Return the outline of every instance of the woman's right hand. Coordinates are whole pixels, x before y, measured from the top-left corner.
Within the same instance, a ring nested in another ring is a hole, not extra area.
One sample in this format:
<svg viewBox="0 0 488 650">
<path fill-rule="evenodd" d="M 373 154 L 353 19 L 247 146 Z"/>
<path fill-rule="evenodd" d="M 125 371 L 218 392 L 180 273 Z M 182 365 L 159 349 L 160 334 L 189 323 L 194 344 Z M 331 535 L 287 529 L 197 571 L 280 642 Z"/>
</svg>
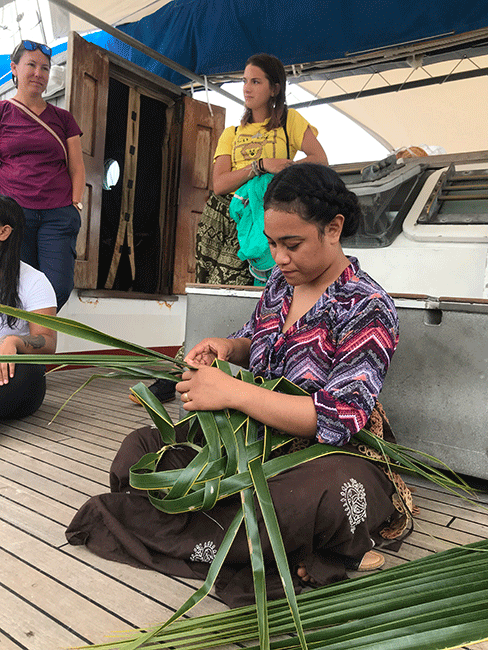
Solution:
<svg viewBox="0 0 488 650">
<path fill-rule="evenodd" d="M 0 355 L 17 355 L 17 347 L 13 336 L 8 336 L 1 340 L 0 341 Z M 15 369 L 15 364 L 11 363 L 0 363 L 0 385 L 8 384 L 10 378 L 14 377 Z"/>
</svg>

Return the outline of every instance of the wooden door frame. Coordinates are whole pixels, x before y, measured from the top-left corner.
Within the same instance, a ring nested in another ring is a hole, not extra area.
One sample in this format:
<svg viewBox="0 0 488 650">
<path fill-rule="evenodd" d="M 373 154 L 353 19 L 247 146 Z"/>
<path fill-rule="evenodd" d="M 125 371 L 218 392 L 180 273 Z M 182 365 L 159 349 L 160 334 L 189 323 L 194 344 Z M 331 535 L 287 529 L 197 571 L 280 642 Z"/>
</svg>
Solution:
<svg viewBox="0 0 488 650">
<path fill-rule="evenodd" d="M 186 284 L 195 282 L 195 255 L 197 227 L 205 204 L 212 188 L 212 179 L 213 157 L 219 138 L 224 128 L 225 120 L 225 108 L 212 106 L 185 96 L 183 102 L 181 158 L 180 168 L 178 214 L 176 223 L 173 289 L 174 294 L 185 294 Z"/>
<path fill-rule="evenodd" d="M 99 243 L 105 133 L 108 93 L 108 77 L 109 61 L 104 51 L 87 42 L 75 32 L 71 32 L 68 41 L 66 90 L 66 108 L 72 113 L 83 132 L 81 143 L 86 175 L 86 185 L 83 200 L 84 207 L 81 215 L 82 223 L 77 242 L 77 259 L 75 267 L 75 288 L 96 288 L 98 273 Z"/>
</svg>

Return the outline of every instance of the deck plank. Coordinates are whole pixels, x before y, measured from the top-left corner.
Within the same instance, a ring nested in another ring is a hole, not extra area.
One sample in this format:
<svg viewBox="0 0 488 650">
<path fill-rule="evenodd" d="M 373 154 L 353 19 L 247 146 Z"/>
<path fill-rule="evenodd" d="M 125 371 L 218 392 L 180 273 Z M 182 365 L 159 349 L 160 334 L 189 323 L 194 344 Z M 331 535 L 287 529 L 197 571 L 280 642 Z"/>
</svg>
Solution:
<svg viewBox="0 0 488 650">
<path fill-rule="evenodd" d="M 54 650 L 106 640 L 111 631 L 162 622 L 184 602 L 202 582 L 195 580 L 176 578 L 111 562 L 93 555 L 84 547 L 73 547 L 66 543 L 65 529 L 76 511 L 90 496 L 107 490 L 110 463 L 125 436 L 134 429 L 152 423 L 145 410 L 128 400 L 128 388 L 137 382 L 130 380 L 96 380 L 75 396 L 53 421 L 59 406 L 92 374 L 88 368 L 49 374 L 46 400 L 37 413 L 21 421 L 0 423 L 0 603 L 0 647 L 4 650 Z M 386 568 L 464 543 L 488 537 L 488 494 L 481 494 L 477 505 L 413 477 L 408 477 L 407 482 L 416 487 L 414 498 L 421 510 L 412 533 L 397 552 L 385 549 Z M 193 616 L 226 610 L 226 606 L 212 593 L 191 611 Z M 174 421 L 179 417 L 179 400 L 165 405 Z M 488 642 L 464 647 L 470 650 L 488 650 Z"/>
<path fill-rule="evenodd" d="M 0 587 L 0 602 L 9 604 L 0 608 L 0 629 L 7 633 L 11 639 L 15 639 L 20 644 L 15 649 L 30 650 L 62 650 L 89 642 L 90 640 L 67 629 L 57 618 L 50 617 L 27 602 L 15 592 Z"/>
<path fill-rule="evenodd" d="M 95 443 L 88 440 L 81 440 L 78 436 L 74 438 L 72 432 L 68 433 L 57 431 L 51 428 L 47 430 L 31 424 L 30 426 L 21 428 L 11 427 L 8 432 L 1 437 L 3 445 L 8 438 L 20 440 L 43 449 L 50 449 L 62 455 L 76 455 L 77 458 L 81 458 L 83 453 L 90 455 L 90 463 L 95 463 L 97 458 L 101 458 L 106 460 L 99 462 L 110 462 L 123 437 L 122 435 L 120 441 L 111 441 L 108 446 L 106 439 L 102 442 L 99 437 Z"/>
<path fill-rule="evenodd" d="M 26 439 L 11 438 L 2 435 L 0 443 L 0 453 L 4 459 L 10 461 L 17 456 L 36 471 L 40 462 L 49 467 L 57 467 L 61 465 L 63 469 L 73 475 L 81 475 L 87 479 L 101 484 L 105 484 L 108 459 L 98 458 L 93 454 L 91 455 L 75 449 L 72 453 L 63 452 L 63 447 L 58 444 L 39 445 Z"/>
<path fill-rule="evenodd" d="M 23 557 L 23 548 L 16 544 L 16 554 L 0 551 L 1 574 L 3 586 L 11 591 L 21 592 L 24 599 L 37 609 L 42 611 L 48 616 L 56 619 L 67 628 L 78 629 L 82 627 L 87 638 L 97 638 L 101 640 L 101 630 L 112 630 L 122 627 L 135 627 L 134 621 L 147 615 L 155 624 L 161 615 L 161 608 L 151 612 L 147 600 L 132 593 L 130 595 L 131 603 L 124 603 L 121 596 L 128 597 L 122 585 L 107 597 L 107 586 L 99 577 L 90 583 L 97 586 L 89 591 L 91 598 L 78 593 L 86 585 L 80 585 L 76 578 L 86 574 L 79 571 L 77 562 L 71 571 L 64 561 L 61 581 L 58 575 L 59 561 L 57 557 L 50 557 L 49 550 L 45 546 L 39 550 L 43 553 L 43 570 L 39 571 L 36 567 Z M 32 541 L 28 539 L 28 547 L 35 548 Z M 119 615 L 111 613 L 115 609 Z M 49 576 L 46 571 L 53 572 Z"/>
<path fill-rule="evenodd" d="M 23 649 L 27 650 L 25 645 L 20 645 L 8 636 L 0 629 L 0 647 L 3 650 L 18 650 Z"/>
<path fill-rule="evenodd" d="M 133 589 L 155 600 L 164 604 L 171 614 L 189 598 L 195 590 L 196 585 L 200 586 L 202 581 L 180 578 L 172 578 L 146 570 L 139 569 L 123 564 L 115 563 L 97 556 L 93 556 L 85 547 L 81 546 L 74 547 L 67 544 L 63 549 L 66 554 L 71 555 L 91 568 L 96 569 L 98 574 L 107 576 L 114 582 L 129 585 Z M 224 611 L 228 608 L 213 594 L 201 602 L 192 610 L 192 616 L 209 614 L 218 611 Z M 164 612 L 159 611 L 159 622 L 164 621 Z M 144 616 L 139 619 L 138 623 L 149 624 Z M 171 583 L 171 591 L 167 589 L 169 579 Z"/>
<path fill-rule="evenodd" d="M 2 504 L 6 501 L 37 513 L 46 518 L 67 526 L 69 522 L 76 512 L 76 507 L 72 504 L 66 504 L 40 493 L 35 492 L 31 489 L 12 482 L 4 478 L 0 478 L 0 495 L 3 499 Z"/>
<path fill-rule="evenodd" d="M 36 493 L 48 495 L 55 500 L 59 500 L 63 503 L 71 503 L 74 507 L 79 508 L 91 494 L 83 493 L 68 486 L 53 482 L 41 475 L 32 473 L 29 469 L 13 466 L 9 463 L 0 460 L 0 476 L 5 477 L 21 488 L 25 486 Z"/>
<path fill-rule="evenodd" d="M 50 462 L 49 456 L 47 460 L 37 457 L 31 457 L 17 450 L 11 450 L 1 445 L 2 464 L 6 462 L 22 471 L 28 466 L 28 471 L 35 475 L 42 477 L 46 477 L 50 480 L 58 484 L 68 486 L 90 496 L 93 492 L 93 484 L 98 483 L 99 487 L 99 491 L 104 489 L 106 484 L 104 480 L 103 472 L 97 470 L 98 481 L 85 477 L 80 467 L 73 463 L 68 463 L 74 471 L 69 471 L 69 469 L 65 469 L 65 460 L 58 466 Z"/>
</svg>

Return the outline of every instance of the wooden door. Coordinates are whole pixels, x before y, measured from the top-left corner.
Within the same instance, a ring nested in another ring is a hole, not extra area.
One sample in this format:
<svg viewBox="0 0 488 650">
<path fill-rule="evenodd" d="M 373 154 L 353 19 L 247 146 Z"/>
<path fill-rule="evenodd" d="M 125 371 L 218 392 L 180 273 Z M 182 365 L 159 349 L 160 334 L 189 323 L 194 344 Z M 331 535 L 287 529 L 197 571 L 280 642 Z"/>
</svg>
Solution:
<svg viewBox="0 0 488 650">
<path fill-rule="evenodd" d="M 212 105 L 212 115 L 207 104 L 184 96 L 183 101 L 184 108 L 182 134 L 179 193 L 175 241 L 173 288 L 173 294 L 184 294 L 186 285 L 195 281 L 195 251 L 197 226 L 206 201 L 211 189 L 213 158 L 217 143 L 225 125 L 225 108 Z"/>
<path fill-rule="evenodd" d="M 82 224 L 77 243 L 77 260 L 75 270 L 75 288 L 96 288 L 97 286 L 103 172 L 109 77 L 109 59 L 103 50 L 86 41 L 73 31 L 69 36 L 67 65 L 68 75 L 66 83 L 66 107 L 72 113 L 83 132 L 81 141 L 86 174 L 86 186 L 83 202 Z"/>
</svg>

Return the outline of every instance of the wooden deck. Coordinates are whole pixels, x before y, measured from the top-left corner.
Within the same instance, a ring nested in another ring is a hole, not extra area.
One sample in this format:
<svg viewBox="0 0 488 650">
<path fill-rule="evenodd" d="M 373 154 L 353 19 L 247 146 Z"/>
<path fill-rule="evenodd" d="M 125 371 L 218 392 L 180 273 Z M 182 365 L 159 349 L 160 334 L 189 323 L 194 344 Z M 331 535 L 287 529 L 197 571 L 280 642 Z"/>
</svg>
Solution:
<svg viewBox="0 0 488 650">
<path fill-rule="evenodd" d="M 128 400 L 128 388 L 134 381 L 96 380 L 74 398 L 51 424 L 52 417 L 63 402 L 91 372 L 85 369 L 52 373 L 48 378 L 48 392 L 42 408 L 30 418 L 0 424 L 0 650 L 55 650 L 108 640 L 106 635 L 113 631 L 162 622 L 184 602 L 200 582 L 169 577 L 103 560 L 91 554 L 83 547 L 72 547 L 67 544 L 64 531 L 75 512 L 89 496 L 106 491 L 109 464 L 122 439 L 132 430 L 151 422 L 144 410 Z M 468 543 L 488 537 L 488 512 L 416 480 L 409 480 L 416 488 L 415 501 L 422 508 L 413 532 L 398 553 L 386 552 L 388 567 L 460 544 Z M 221 611 L 226 607 L 214 596 L 209 596 L 193 610 L 192 615 Z M 174 419 L 178 417 L 179 401 L 168 404 L 168 410 Z M 488 650 L 488 642 L 469 647 Z M 481 501 L 488 504 L 488 495 L 482 495 Z"/>
</svg>

